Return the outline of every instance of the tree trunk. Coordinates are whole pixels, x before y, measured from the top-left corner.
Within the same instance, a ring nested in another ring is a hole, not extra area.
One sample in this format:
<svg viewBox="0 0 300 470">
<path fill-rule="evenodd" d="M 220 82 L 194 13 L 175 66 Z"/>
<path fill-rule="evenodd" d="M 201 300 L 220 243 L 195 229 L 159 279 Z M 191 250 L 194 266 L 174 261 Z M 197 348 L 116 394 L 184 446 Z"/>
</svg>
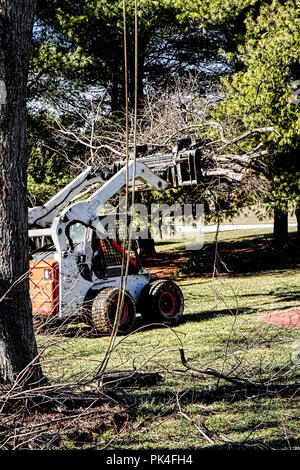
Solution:
<svg viewBox="0 0 300 470">
<path fill-rule="evenodd" d="M 153 238 L 148 238 L 150 239 L 139 239 L 138 243 L 139 243 L 140 252 L 141 256 L 143 256 L 148 257 L 156 254 L 155 243 Z"/>
<path fill-rule="evenodd" d="M 297 234 L 299 238 L 300 236 L 300 206 L 298 207 L 297 207 L 295 212 L 297 223 Z"/>
<path fill-rule="evenodd" d="M 111 80 L 111 111 L 113 114 L 117 114 L 121 112 L 124 108 L 124 98 L 122 95 L 122 88 L 120 82 L 120 72 L 117 70 L 112 73 Z"/>
<path fill-rule="evenodd" d="M 13 384 L 20 372 L 26 370 L 22 378 L 22 384 L 27 386 L 38 381 L 42 378 L 41 369 L 37 358 L 37 349 L 34 334 L 30 299 L 29 295 L 28 268 L 28 244 L 26 182 L 27 157 L 26 152 L 26 91 L 30 45 L 35 7 L 35 0 L 0 0 L 0 80 L 6 91 L 6 99 L 0 106 L 0 383 Z"/>
<path fill-rule="evenodd" d="M 274 231 L 273 231 L 275 246 L 277 250 L 281 251 L 284 247 L 288 240 L 288 212 L 287 207 L 284 209 L 277 209 L 279 208 L 274 209 Z"/>
</svg>

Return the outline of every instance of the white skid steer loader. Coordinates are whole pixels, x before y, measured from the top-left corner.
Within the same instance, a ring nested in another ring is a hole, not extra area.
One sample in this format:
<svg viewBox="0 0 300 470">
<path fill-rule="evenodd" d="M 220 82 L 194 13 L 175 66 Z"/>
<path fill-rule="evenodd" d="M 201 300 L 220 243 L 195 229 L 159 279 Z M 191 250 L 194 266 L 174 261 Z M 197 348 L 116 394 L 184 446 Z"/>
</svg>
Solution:
<svg viewBox="0 0 300 470">
<path fill-rule="evenodd" d="M 35 248 L 31 253 L 30 268 L 30 292 L 34 318 L 46 318 L 50 316 L 59 319 L 69 318 L 75 320 L 83 316 L 89 320 L 99 334 L 110 334 L 114 323 L 121 279 L 121 264 L 122 256 L 129 257 L 129 269 L 123 308 L 119 319 L 118 334 L 126 334 L 134 328 L 136 312 L 140 312 L 146 323 L 166 322 L 172 325 L 177 324 L 182 317 L 184 306 L 183 296 L 179 287 L 170 280 L 161 280 L 151 281 L 151 276 L 148 270 L 142 268 L 136 244 L 132 244 L 132 253 L 123 253 L 123 249 L 116 240 L 103 237 L 104 228 L 101 222 L 100 209 L 126 185 L 126 168 L 124 167 L 112 176 L 106 169 L 89 167 L 77 177 L 43 206 L 30 208 L 28 213 L 29 233 L 29 240 Z M 160 190 L 166 189 L 167 183 L 148 168 L 144 163 L 136 162 L 135 179 Z M 70 203 L 84 188 L 95 183 L 103 183 L 87 200 Z M 128 180 L 132 182 L 134 162 L 128 164 Z"/>
</svg>

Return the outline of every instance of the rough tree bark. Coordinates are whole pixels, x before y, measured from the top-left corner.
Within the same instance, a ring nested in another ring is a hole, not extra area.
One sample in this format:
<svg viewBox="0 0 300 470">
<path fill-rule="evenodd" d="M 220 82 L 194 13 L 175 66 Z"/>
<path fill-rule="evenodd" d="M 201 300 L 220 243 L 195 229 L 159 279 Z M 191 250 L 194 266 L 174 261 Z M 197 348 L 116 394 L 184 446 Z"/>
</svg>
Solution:
<svg viewBox="0 0 300 470">
<path fill-rule="evenodd" d="M 33 329 L 31 306 L 29 295 L 28 278 L 24 275 L 28 270 L 28 244 L 26 190 L 26 169 L 27 165 L 26 148 L 26 90 L 30 45 L 36 0 L 0 0 L 0 80 L 6 91 L 6 101 L 0 105 L 0 383 L 9 384 L 14 383 L 20 372 L 26 369 L 22 382 L 27 385 L 40 380 L 42 376 L 40 365 L 35 359 L 37 355 L 37 349 Z"/>
</svg>

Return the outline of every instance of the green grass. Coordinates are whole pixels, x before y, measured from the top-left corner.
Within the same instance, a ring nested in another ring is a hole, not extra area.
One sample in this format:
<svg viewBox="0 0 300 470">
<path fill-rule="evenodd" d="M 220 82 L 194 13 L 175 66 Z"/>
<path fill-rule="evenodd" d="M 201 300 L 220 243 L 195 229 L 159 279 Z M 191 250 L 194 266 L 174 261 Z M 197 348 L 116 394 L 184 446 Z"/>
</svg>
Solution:
<svg viewBox="0 0 300 470">
<path fill-rule="evenodd" d="M 211 402 L 203 399 L 203 391 L 214 389 L 218 380 L 203 375 L 181 374 L 175 371 L 183 370 L 178 351 L 179 346 L 184 346 L 188 362 L 199 369 L 208 367 L 255 381 L 273 378 L 284 383 L 299 381 L 300 367 L 295 367 L 291 360 L 293 342 L 300 337 L 299 330 L 289 329 L 258 321 L 257 317 L 269 312 L 300 305 L 300 269 L 283 269 L 242 275 L 226 275 L 219 278 L 199 277 L 179 282 L 185 301 L 184 322 L 172 329 L 164 327 L 143 329 L 126 338 L 118 337 L 109 365 L 109 369 L 122 369 L 135 368 L 161 371 L 163 381 L 155 386 L 137 387 L 115 391 L 113 396 L 135 407 L 135 417 L 133 423 L 113 439 L 107 449 L 196 449 L 209 444 L 197 428 L 209 433 L 216 445 L 222 444 L 224 437 L 236 442 L 247 440 L 264 443 L 277 448 L 299 448 L 299 403 L 296 398 L 248 396 L 236 400 L 229 394 Z M 109 342 L 108 337 L 96 338 L 83 335 L 84 330 L 70 325 L 68 336 L 56 337 L 57 344 L 53 344 L 53 337 L 38 336 L 40 347 L 51 344 L 44 355 L 43 369 L 52 381 L 66 381 L 89 375 L 96 371 L 100 364 Z M 102 446 L 112 438 L 110 433 L 108 437 L 102 436 Z M 170 244 L 159 244 L 158 249 L 170 249 Z M 230 232 L 230 239 L 234 236 L 241 237 L 241 233 Z M 222 232 L 220 238 L 229 237 L 229 232 Z M 179 413 L 178 401 L 186 417 Z M 143 324 L 138 316 L 137 327 Z M 246 233 L 251 237 L 256 234 Z M 226 385 L 221 381 L 218 385 Z"/>
<path fill-rule="evenodd" d="M 247 228 L 240 230 L 220 231 L 218 234 L 218 242 L 223 242 L 228 241 L 249 239 L 248 240 L 254 239 L 259 236 L 265 236 L 269 239 L 272 234 L 273 230 L 272 228 L 266 228 L 248 229 Z M 184 250 L 186 246 L 186 241 L 183 239 L 174 237 L 167 241 L 157 239 L 155 240 L 156 250 L 158 253 L 162 253 L 166 251 L 170 252 L 180 250 Z M 207 244 L 213 243 L 215 240 L 215 233 L 205 233 L 203 236 L 204 247 Z M 296 227 L 289 227 L 289 234 L 292 234 L 296 232 Z"/>
</svg>

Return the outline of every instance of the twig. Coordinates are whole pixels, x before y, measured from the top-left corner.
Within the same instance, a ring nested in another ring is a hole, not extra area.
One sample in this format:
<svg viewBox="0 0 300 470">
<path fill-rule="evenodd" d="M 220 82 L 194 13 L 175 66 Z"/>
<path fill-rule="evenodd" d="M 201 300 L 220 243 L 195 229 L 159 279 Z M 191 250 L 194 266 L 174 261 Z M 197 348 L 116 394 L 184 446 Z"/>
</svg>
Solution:
<svg viewBox="0 0 300 470">
<path fill-rule="evenodd" d="M 179 413 L 186 419 L 193 424 L 193 425 L 198 431 L 210 444 L 214 445 L 215 443 L 193 420 L 186 414 L 183 412 L 177 394 L 176 399 L 179 410 Z"/>
</svg>

